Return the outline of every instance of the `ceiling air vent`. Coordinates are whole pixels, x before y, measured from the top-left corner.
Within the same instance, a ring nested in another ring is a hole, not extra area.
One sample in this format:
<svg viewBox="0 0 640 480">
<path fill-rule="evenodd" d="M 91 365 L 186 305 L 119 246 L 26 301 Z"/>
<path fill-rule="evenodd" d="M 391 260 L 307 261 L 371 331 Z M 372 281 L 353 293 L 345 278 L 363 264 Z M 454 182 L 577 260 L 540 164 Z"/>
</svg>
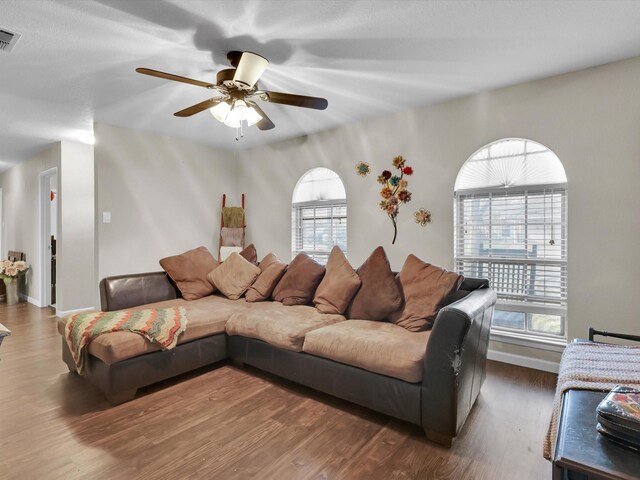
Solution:
<svg viewBox="0 0 640 480">
<path fill-rule="evenodd" d="M 0 51 L 8 53 L 11 52 L 21 35 L 17 33 L 13 33 L 3 29 L 0 29 Z"/>
</svg>

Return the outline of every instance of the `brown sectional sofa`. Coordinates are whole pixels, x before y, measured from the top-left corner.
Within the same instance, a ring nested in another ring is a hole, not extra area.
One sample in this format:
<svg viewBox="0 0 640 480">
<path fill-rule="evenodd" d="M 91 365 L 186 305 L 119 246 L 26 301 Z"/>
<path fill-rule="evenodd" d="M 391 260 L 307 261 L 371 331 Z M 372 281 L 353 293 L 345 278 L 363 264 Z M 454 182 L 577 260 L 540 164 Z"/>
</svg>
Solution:
<svg viewBox="0 0 640 480">
<path fill-rule="evenodd" d="M 340 315 L 322 314 L 311 306 L 284 306 L 278 302 L 247 303 L 244 299 L 230 300 L 216 294 L 186 302 L 164 272 L 109 277 L 100 283 L 102 310 L 107 311 L 179 305 L 185 307 L 189 323 L 176 348 L 165 352 L 135 333 L 115 332 L 99 336 L 88 346 L 84 377 L 102 390 L 109 401 L 115 404 L 131 400 L 139 388 L 227 358 L 242 364 L 248 364 L 299 383 L 421 426 L 429 439 L 448 446 L 462 426 L 478 395 L 484 379 L 489 332 L 496 296 L 486 280 L 467 279 L 438 314 L 432 330 L 414 333 L 392 323 L 352 319 Z M 72 372 L 76 370 L 64 338 L 62 338 L 63 358 Z M 58 323 L 59 333 L 64 333 L 64 319 Z"/>
</svg>

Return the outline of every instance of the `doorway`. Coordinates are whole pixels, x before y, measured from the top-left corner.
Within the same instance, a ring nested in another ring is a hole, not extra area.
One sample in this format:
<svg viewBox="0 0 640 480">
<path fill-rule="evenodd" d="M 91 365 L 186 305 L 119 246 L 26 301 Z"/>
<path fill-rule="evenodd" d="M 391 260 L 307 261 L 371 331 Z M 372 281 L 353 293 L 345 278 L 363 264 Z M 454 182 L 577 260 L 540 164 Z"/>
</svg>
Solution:
<svg viewBox="0 0 640 480">
<path fill-rule="evenodd" d="M 41 248 L 41 262 L 40 266 L 42 274 L 41 293 L 41 306 L 55 306 L 56 302 L 56 253 L 57 231 L 58 189 L 58 181 L 57 168 L 52 168 L 45 171 L 40 174 L 40 188 Z"/>
</svg>

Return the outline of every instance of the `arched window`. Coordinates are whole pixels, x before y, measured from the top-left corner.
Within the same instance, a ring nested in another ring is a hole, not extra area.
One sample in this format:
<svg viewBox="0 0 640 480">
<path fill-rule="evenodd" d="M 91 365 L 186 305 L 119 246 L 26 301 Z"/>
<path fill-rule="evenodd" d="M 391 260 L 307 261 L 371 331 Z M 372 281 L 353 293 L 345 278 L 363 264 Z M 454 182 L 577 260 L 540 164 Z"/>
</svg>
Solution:
<svg viewBox="0 0 640 480">
<path fill-rule="evenodd" d="M 502 139 L 484 147 L 472 155 L 462 167 L 456 179 L 455 192 L 455 263 L 457 271 L 466 276 L 488 278 L 499 296 L 491 330 L 497 334 L 560 341 L 566 337 L 567 291 L 567 179 L 561 162 L 551 150 L 536 142 L 520 139 Z"/>
<path fill-rule="evenodd" d="M 303 175 L 299 180 L 294 190 L 292 202 L 292 257 L 303 251 L 320 263 L 325 265 L 333 245 L 338 245 L 347 254 L 347 209 L 345 188 L 339 176 L 332 170 L 325 168 L 314 168 Z"/>
</svg>

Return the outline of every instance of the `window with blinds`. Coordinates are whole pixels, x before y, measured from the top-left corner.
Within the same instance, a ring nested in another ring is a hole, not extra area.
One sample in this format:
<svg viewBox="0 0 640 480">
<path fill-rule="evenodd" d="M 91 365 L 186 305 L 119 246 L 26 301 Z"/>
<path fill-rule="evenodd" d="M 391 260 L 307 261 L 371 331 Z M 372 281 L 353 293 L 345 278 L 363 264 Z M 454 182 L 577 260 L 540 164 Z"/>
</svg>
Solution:
<svg viewBox="0 0 640 480">
<path fill-rule="evenodd" d="M 304 252 L 323 265 L 327 262 L 330 252 L 334 245 L 338 245 L 347 254 L 347 206 L 344 186 L 337 173 L 325 168 L 316 168 L 309 171 L 300 178 L 294 190 L 292 205 L 292 258 L 300 252 Z"/>
<path fill-rule="evenodd" d="M 498 302 L 492 325 L 493 330 L 532 337 L 561 338 L 566 337 L 567 291 L 567 200 L 566 179 L 561 163 L 554 154 L 540 144 L 526 140 L 509 139 L 492 144 L 471 157 L 463 167 L 456 183 L 465 187 L 455 189 L 455 265 L 458 272 L 466 276 L 488 278 L 498 294 Z M 553 183 L 531 185 L 532 175 L 536 181 L 542 178 Z M 502 181 L 497 181 L 496 175 L 502 175 Z M 546 163 L 547 169 L 539 168 Z"/>
<path fill-rule="evenodd" d="M 347 249 L 347 209 L 346 202 L 330 202 L 311 202 L 311 203 L 294 205 L 292 209 L 292 219 L 293 231 L 292 235 L 293 257 L 303 251 L 322 265 L 326 264 L 330 252 L 334 245 L 338 245 L 346 255 Z"/>
</svg>

